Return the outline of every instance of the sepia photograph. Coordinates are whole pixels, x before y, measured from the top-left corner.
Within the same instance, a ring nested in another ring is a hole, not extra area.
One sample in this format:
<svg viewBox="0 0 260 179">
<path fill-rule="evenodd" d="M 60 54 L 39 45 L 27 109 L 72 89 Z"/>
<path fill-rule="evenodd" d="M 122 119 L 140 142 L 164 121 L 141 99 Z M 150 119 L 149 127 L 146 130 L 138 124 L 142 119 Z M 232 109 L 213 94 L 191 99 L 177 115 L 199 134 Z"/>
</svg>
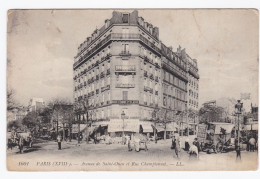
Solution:
<svg viewBox="0 0 260 179">
<path fill-rule="evenodd" d="M 259 13 L 257 9 L 22 9 L 12 9 L 7 11 L 7 59 L 6 84 L 7 88 L 6 131 L 6 166 L 8 171 L 252 171 L 258 169 L 258 117 Z"/>
</svg>

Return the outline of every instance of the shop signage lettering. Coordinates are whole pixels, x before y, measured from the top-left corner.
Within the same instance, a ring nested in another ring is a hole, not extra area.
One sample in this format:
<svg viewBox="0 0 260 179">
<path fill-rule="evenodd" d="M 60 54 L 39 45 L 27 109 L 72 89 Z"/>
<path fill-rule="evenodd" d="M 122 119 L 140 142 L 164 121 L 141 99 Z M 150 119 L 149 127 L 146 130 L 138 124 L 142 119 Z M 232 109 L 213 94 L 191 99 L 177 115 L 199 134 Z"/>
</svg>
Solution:
<svg viewBox="0 0 260 179">
<path fill-rule="evenodd" d="M 115 104 L 125 105 L 130 104 L 139 104 L 139 101 L 137 100 L 112 100 L 112 103 Z"/>
</svg>

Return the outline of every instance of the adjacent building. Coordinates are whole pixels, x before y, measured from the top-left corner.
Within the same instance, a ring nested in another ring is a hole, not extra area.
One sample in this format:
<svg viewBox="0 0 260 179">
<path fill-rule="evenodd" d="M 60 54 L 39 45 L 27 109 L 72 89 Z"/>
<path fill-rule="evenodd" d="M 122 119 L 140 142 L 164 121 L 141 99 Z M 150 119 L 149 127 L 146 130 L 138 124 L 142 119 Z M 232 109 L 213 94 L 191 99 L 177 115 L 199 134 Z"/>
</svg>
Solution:
<svg viewBox="0 0 260 179">
<path fill-rule="evenodd" d="M 94 31 L 91 36 L 86 38 L 84 42 L 78 47 L 78 52 L 74 59 L 73 69 L 74 73 L 74 98 L 75 102 L 84 101 L 88 103 L 88 112 L 82 112 L 79 119 L 84 120 L 88 118 L 91 122 L 93 127 L 98 126 L 102 128 L 112 135 L 122 134 L 122 132 L 139 132 L 141 128 L 143 133 L 153 133 L 152 127 L 153 121 L 152 114 L 155 109 L 162 108 L 172 111 L 176 113 L 183 111 L 189 107 L 198 109 L 198 82 L 199 78 L 198 74 L 197 61 L 189 57 L 186 53 L 184 49 L 179 48 L 175 53 L 172 48 L 165 45 L 159 40 L 159 28 L 154 26 L 138 16 L 138 11 L 134 11 L 130 13 L 118 12 L 114 11 L 111 19 L 105 20 L 104 26 Z M 188 90 L 192 90 L 193 96 L 188 96 Z M 193 101 L 192 105 L 188 106 L 189 98 Z"/>
</svg>

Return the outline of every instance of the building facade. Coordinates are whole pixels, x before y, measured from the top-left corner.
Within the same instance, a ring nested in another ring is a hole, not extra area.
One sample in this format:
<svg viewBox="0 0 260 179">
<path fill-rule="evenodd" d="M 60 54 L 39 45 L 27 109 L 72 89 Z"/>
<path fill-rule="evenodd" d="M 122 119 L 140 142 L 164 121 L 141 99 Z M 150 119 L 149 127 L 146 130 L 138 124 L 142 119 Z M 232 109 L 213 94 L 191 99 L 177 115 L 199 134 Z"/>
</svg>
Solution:
<svg viewBox="0 0 260 179">
<path fill-rule="evenodd" d="M 143 132 L 150 133 L 154 132 L 151 126 L 153 123 L 152 114 L 155 109 L 162 108 L 178 112 L 187 109 L 187 103 L 188 77 L 187 68 L 188 62 L 184 51 L 181 53 L 173 52 L 172 47 L 166 47 L 159 39 L 159 28 L 152 25 L 139 16 L 137 10 L 130 13 L 123 13 L 114 11 L 111 19 L 105 20 L 105 25 L 99 29 L 96 29 L 91 36 L 86 39 L 78 48 L 78 52 L 74 59 L 73 72 L 74 70 L 74 99 L 76 103 L 80 101 L 87 101 L 88 105 L 88 113 L 82 114 L 80 120 L 92 120 L 92 126 L 103 126 L 107 129 L 108 133 L 133 132 L 139 132 L 141 127 Z"/>
<path fill-rule="evenodd" d="M 38 112 L 45 107 L 45 103 L 43 99 L 41 98 L 37 98 L 33 97 L 35 98 L 30 99 L 29 104 L 29 110 L 30 112 L 35 111 L 33 112 Z"/>
</svg>

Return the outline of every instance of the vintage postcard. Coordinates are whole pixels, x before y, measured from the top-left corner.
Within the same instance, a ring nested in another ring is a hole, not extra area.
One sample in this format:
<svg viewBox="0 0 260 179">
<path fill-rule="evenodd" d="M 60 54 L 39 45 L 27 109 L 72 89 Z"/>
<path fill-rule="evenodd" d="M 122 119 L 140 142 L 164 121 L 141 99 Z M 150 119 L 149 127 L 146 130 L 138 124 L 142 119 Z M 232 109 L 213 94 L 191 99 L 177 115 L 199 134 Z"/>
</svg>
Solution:
<svg viewBox="0 0 260 179">
<path fill-rule="evenodd" d="M 7 90 L 6 163 L 8 171 L 233 171 L 258 170 L 258 84 L 259 12 L 255 9 L 122 9 L 51 10 L 9 10 L 7 29 Z"/>
</svg>

